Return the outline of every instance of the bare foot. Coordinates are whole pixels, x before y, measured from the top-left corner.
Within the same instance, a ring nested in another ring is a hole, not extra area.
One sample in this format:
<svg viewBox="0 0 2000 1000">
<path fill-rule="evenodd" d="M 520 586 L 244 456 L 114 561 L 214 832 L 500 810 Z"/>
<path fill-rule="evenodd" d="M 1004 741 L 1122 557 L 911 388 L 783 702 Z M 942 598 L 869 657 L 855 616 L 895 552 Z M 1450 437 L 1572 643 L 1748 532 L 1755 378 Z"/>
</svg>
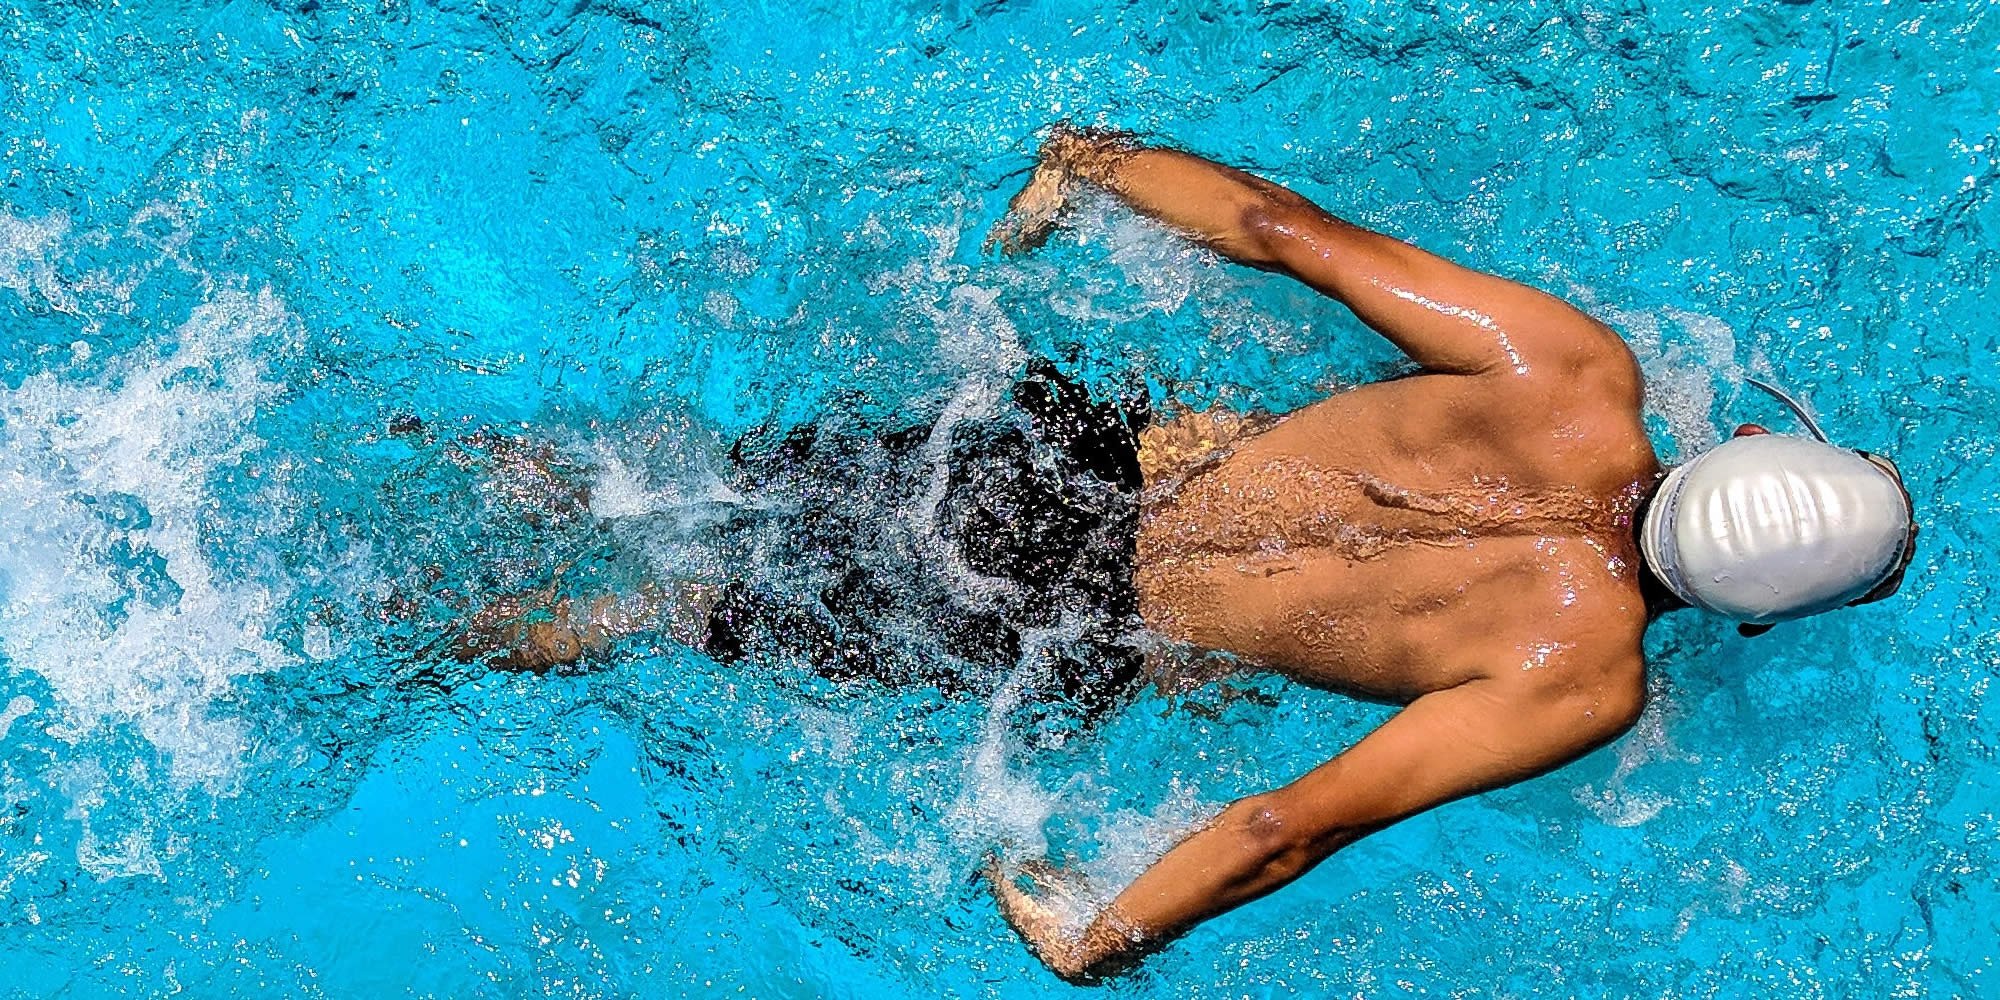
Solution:
<svg viewBox="0 0 2000 1000">
<path fill-rule="evenodd" d="M 452 655 L 464 662 L 481 662 L 500 669 L 542 672 L 606 651 L 615 641 L 644 632 L 661 632 L 683 645 L 699 646 L 719 588 L 689 581 L 646 585 L 629 594 L 605 594 L 590 598 L 555 598 L 553 586 L 501 598 L 475 614 L 451 647 Z"/>
<path fill-rule="evenodd" d="M 1119 165 L 1140 148 L 1131 134 L 1107 129 L 1080 129 L 1066 123 L 1057 123 L 1049 129 L 1038 153 L 1038 161 L 1025 187 L 1010 201 L 1009 210 L 989 234 L 984 246 L 989 250 L 997 245 L 1005 254 L 1020 254 L 1040 246 L 1057 224 L 1078 183 L 1085 182 L 1116 191 Z"/>
<path fill-rule="evenodd" d="M 989 858 L 984 873 L 1004 919 L 1030 949 L 1054 974 L 1076 985 L 1090 985 L 1127 968 L 1149 949 L 1145 936 L 1122 916 L 1115 903 L 1102 908 L 1080 928 L 1074 917 L 1051 907 L 1045 898 L 1076 900 L 1083 886 L 1081 875 L 1041 860 L 1030 860 L 1011 868 L 996 855 Z M 1015 879 L 1024 875 L 1036 886 L 1033 895 L 1016 884 Z"/>
</svg>

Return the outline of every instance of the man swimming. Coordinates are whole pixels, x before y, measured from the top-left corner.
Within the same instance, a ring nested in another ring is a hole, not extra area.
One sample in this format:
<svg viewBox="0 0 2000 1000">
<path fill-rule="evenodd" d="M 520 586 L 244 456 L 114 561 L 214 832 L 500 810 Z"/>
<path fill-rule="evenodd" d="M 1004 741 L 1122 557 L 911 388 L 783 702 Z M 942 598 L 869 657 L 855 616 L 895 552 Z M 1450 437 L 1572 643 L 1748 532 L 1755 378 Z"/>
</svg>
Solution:
<svg viewBox="0 0 2000 1000">
<path fill-rule="evenodd" d="M 545 669 L 665 616 L 673 633 L 721 658 L 793 657 L 829 675 L 962 684 L 950 673 L 885 668 L 873 641 L 910 632 L 899 623 L 948 622 L 952 662 L 1031 663 L 1049 697 L 1101 712 L 1160 645 L 1220 653 L 1239 665 L 1406 706 L 1358 744 L 1285 787 L 1234 802 L 1160 858 L 1077 934 L 1018 880 L 1038 868 L 994 863 L 988 873 L 1003 915 L 1053 972 L 1083 982 L 1120 969 L 1209 918 L 1276 890 L 1359 838 L 1440 804 L 1554 770 L 1609 742 L 1634 724 L 1645 698 L 1642 633 L 1663 612 L 1694 605 L 1740 621 L 1748 629 L 1894 594 L 1914 550 L 1916 527 L 1899 475 L 1886 459 L 1744 425 L 1735 438 L 1664 475 L 1641 423 L 1642 379 L 1631 353 L 1612 330 L 1548 294 L 1462 267 L 1333 217 L 1294 192 L 1225 166 L 1118 134 L 1056 127 L 993 239 L 1010 254 L 1040 245 L 1080 186 L 1091 185 L 1235 262 L 1289 275 L 1342 303 L 1415 360 L 1422 372 L 1344 392 L 1270 422 L 1200 414 L 1154 425 L 1139 402 L 1101 403 L 1039 362 L 1009 395 L 1016 415 L 993 428 L 947 421 L 879 436 L 811 426 L 736 456 L 755 486 L 810 500 L 784 535 L 816 582 L 803 588 L 742 585 L 565 604 L 529 622 L 516 605 L 495 605 L 460 642 L 460 656 Z M 886 491 L 894 507 L 938 512 L 901 543 L 852 544 Z M 993 584 L 976 601 L 889 581 L 942 573 Z M 930 574 L 875 565 L 856 551 L 914 550 Z M 837 469 L 907 468 L 905 480 Z"/>
<path fill-rule="evenodd" d="M 1699 606 L 1757 627 L 1895 593 L 1914 550 L 1916 527 L 1899 475 L 1887 460 L 1753 427 L 1663 476 L 1642 424 L 1642 377 L 1631 353 L 1612 330 L 1553 296 L 1454 264 L 1335 218 L 1290 190 L 1185 153 L 1142 146 L 1128 136 L 1057 127 L 994 238 L 1011 253 L 1043 240 L 1078 185 L 1092 185 L 1238 263 L 1288 275 L 1343 304 L 1421 365 L 1421 374 L 1345 391 L 1238 442 L 1143 511 L 1136 567 L 1140 614 L 1149 628 L 1194 647 L 1226 651 L 1259 668 L 1407 706 L 1356 745 L 1286 787 L 1235 802 L 1151 865 L 1078 935 L 1063 935 L 1059 920 L 997 864 L 990 879 L 1004 915 L 1051 970 L 1084 980 L 1120 968 L 1202 921 L 1280 888 L 1358 838 L 1452 800 L 1543 774 L 1608 743 L 1635 723 L 1646 695 L 1641 639 L 1649 622 L 1673 608 Z"/>
</svg>

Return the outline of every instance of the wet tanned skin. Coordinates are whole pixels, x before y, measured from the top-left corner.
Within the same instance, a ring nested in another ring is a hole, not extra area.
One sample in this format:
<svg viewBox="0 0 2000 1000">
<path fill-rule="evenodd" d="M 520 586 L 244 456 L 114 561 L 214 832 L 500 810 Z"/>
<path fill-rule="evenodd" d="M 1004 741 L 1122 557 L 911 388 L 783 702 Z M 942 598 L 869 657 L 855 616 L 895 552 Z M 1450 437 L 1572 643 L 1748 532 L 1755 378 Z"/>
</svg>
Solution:
<svg viewBox="0 0 2000 1000">
<path fill-rule="evenodd" d="M 1335 218 L 1286 188 L 1182 152 L 1142 147 L 1127 136 L 1057 128 L 993 239 L 1011 253 L 1038 245 L 1078 186 L 1094 185 L 1236 262 L 1289 275 L 1344 304 L 1423 366 L 1423 374 L 1346 391 L 1258 429 L 1223 427 L 1238 435 L 1218 449 L 1189 446 L 1216 429 L 1215 418 L 1195 415 L 1150 432 L 1142 442 L 1148 478 L 1136 580 L 1147 625 L 1165 637 L 1308 683 L 1404 704 L 1404 710 L 1351 749 L 1285 787 L 1236 802 L 1162 858 L 1077 936 L 1020 883 L 1023 874 L 996 863 L 989 874 L 1004 915 L 1057 974 L 1083 981 L 1120 969 L 1206 918 L 1278 889 L 1352 841 L 1432 806 L 1559 768 L 1628 729 L 1644 705 L 1641 639 L 1649 620 L 1632 517 L 1662 472 L 1641 424 L 1642 377 L 1616 333 L 1554 296 L 1455 264 Z"/>
</svg>

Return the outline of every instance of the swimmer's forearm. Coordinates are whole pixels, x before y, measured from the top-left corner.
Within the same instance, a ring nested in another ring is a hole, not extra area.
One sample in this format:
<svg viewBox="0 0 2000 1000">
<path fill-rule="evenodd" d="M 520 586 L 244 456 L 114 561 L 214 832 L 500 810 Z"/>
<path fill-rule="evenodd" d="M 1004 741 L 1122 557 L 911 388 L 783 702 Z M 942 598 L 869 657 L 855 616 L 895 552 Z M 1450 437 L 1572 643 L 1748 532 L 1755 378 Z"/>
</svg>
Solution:
<svg viewBox="0 0 2000 1000">
<path fill-rule="evenodd" d="M 1341 848 L 1373 832 L 1450 801 L 1547 772 L 1581 756 L 1630 727 L 1644 701 L 1643 669 L 1634 664 L 1622 669 L 1579 669 L 1575 680 L 1548 685 L 1536 678 L 1475 681 L 1421 697 L 1349 750 L 1282 789 L 1235 802 L 1208 825 L 1177 845 L 1123 891 L 1083 935 L 1056 956 L 1072 965 L 1075 978 L 1100 975 L 1158 949 L 1194 925 L 1287 885 Z"/>
<path fill-rule="evenodd" d="M 1065 169 L 1070 175 L 1106 190 L 1136 210 L 1190 236 L 1240 264 L 1269 269 L 1279 263 L 1262 236 L 1263 224 L 1278 210 L 1311 205 L 1305 199 L 1287 189 L 1247 173 L 1182 151 L 1144 146 L 1128 133 L 1057 126 L 1042 147 L 1041 160 Z"/>
<path fill-rule="evenodd" d="M 1259 796 L 1234 802 L 1208 825 L 1180 843 L 1124 890 L 1057 959 L 1070 967 L 1066 969 L 1050 963 L 1058 973 L 1072 979 L 1095 978 L 1118 971 L 1167 944 L 1197 924 L 1282 888 L 1361 835 L 1361 831 L 1334 833 L 1308 841 L 1294 841 L 1269 826 L 1273 816 Z"/>
<path fill-rule="evenodd" d="M 1145 146 L 1129 134 L 1057 125 L 1045 141 L 1032 189 L 1042 213 L 1031 220 L 1040 228 L 1051 224 L 1054 195 L 1080 182 L 1092 184 L 1237 263 L 1286 275 L 1341 303 L 1426 368 L 1439 373 L 1524 375 L 1558 369 L 1534 363 L 1600 357 L 1616 373 L 1630 370 L 1629 355 L 1610 330 L 1563 301 L 1526 286 L 1455 264 L 1401 241 L 1340 219 L 1294 191 L 1239 170 L 1179 151 Z M 1036 245 L 1043 229 L 1001 234 L 1011 250 Z"/>
</svg>

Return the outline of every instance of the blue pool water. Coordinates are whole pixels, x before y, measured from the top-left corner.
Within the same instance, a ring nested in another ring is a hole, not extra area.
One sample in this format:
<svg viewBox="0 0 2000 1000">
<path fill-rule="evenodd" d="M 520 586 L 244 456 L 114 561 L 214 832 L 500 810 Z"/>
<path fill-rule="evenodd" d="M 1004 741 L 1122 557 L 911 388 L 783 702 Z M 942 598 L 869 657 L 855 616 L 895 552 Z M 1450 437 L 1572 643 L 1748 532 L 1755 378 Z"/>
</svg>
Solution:
<svg viewBox="0 0 2000 1000">
<path fill-rule="evenodd" d="M 1340 311 L 1274 279 L 1228 270 L 1101 205 L 1037 257 L 1001 262 L 978 252 L 1043 123 L 1060 118 L 1139 129 L 1262 172 L 1363 223 L 1573 298 L 1626 333 L 1649 372 L 1653 431 L 1669 456 L 1706 444 L 1738 419 L 1785 419 L 1739 380 L 1760 373 L 1805 393 L 1842 439 L 1897 455 L 1927 527 L 1903 597 L 1746 639 L 1696 617 L 1651 632 L 1653 705 L 1631 736 L 1562 772 L 1439 810 L 1360 843 L 1286 891 L 1201 928 L 1112 991 L 1132 996 L 2000 996 L 2000 743 L 1991 583 L 2000 377 L 1989 298 L 2000 238 L 2000 16 L 1990 4 L 1378 3 L 1317 4 L 410 2 L 71 5 L 0 4 L 0 991 L 0 996 L 1038 996 L 1068 992 L 1026 954 L 967 876 L 1003 840 L 1068 853 L 1115 880 L 1222 801 L 1287 780 L 1347 745 L 1387 711 L 1271 681 L 1140 701 L 1096 733 L 1057 747 L 1022 745 L 994 699 L 834 686 L 715 663 L 664 642 L 632 642 L 595 674 L 539 677 L 471 673 L 420 651 L 470 600 L 542 583 L 561 564 L 724 572 L 698 527 L 727 505 L 711 467 L 722 441 L 840 404 L 922 414 L 1006 374 L 1021 351 L 1062 355 L 1087 378 L 1142 372 L 1191 403 L 1283 409 L 1393 369 L 1395 358 Z M 522 516 L 519 487 L 450 444 L 483 428 L 536 441 L 593 484 L 604 525 Z M 386 433 L 410 413 L 430 437 Z"/>
</svg>

